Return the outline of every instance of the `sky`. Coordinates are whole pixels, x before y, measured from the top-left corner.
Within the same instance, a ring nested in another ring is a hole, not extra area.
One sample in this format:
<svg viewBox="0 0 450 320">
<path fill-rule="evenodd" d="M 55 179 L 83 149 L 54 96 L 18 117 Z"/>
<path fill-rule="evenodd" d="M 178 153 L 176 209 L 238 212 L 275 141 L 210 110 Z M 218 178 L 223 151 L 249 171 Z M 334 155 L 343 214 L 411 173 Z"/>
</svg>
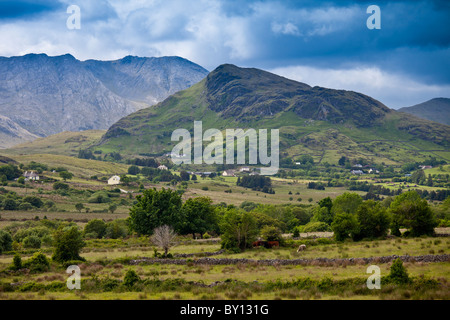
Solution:
<svg viewBox="0 0 450 320">
<path fill-rule="evenodd" d="M 420 103 L 436 97 L 450 97 L 450 1 L 393 1 L 373 0 L 369 1 L 265 0 L 129 0 L 61 0 L 57 1 L 37 0 L 0 0 L 0 56 L 18 56 L 30 53 L 44 53 L 53 56 L 69 53 L 81 60 L 95 59 L 114 60 L 129 55 L 145 57 L 178 56 L 188 59 L 211 71 L 221 64 L 231 63 L 241 67 L 260 68 L 314 86 L 357 91 L 368 95 L 395 109 Z M 380 8 L 380 29 L 368 29 L 367 20 L 372 21 L 374 12 L 367 10 L 372 4 Z M 79 19 L 74 20 L 73 11 L 67 9 L 73 5 L 79 8 Z M 67 27 L 77 21 L 81 22 L 78 28 Z"/>
</svg>

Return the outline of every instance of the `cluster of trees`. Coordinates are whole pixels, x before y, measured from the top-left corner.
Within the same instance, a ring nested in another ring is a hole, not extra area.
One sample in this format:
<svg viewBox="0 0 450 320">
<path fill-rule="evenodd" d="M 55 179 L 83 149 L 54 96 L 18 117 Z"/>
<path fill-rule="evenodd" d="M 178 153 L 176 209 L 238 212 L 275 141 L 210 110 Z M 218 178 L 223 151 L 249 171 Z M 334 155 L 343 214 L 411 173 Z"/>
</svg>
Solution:
<svg viewBox="0 0 450 320">
<path fill-rule="evenodd" d="M 323 183 L 319 182 L 308 182 L 307 184 L 307 188 L 310 189 L 321 190 L 325 190 L 325 187 Z"/>
<path fill-rule="evenodd" d="M 363 201 L 362 197 L 354 193 L 345 193 L 339 196 L 333 201 L 327 198 L 321 200 L 311 220 L 314 222 L 321 222 L 330 226 L 334 233 L 337 240 L 343 240 L 350 237 L 356 241 L 365 238 L 377 238 L 386 236 L 390 229 L 393 235 L 399 235 L 399 228 L 407 228 L 410 235 L 417 236 L 434 234 L 434 228 L 438 225 L 436 217 L 427 201 L 421 198 L 419 194 L 415 191 L 409 191 L 385 202 L 379 202 L 371 200 Z"/>
<path fill-rule="evenodd" d="M 134 159 L 129 159 L 127 160 L 127 164 L 146 167 L 157 168 L 159 165 L 159 163 L 154 160 L 156 159 L 152 158 L 136 158 Z"/>
<path fill-rule="evenodd" d="M 0 208 L 4 210 L 20 210 L 25 211 L 38 208 L 41 208 L 45 206 L 52 206 L 54 202 L 46 202 L 44 203 L 40 197 L 32 195 L 26 196 L 20 196 L 16 193 L 12 191 L 8 191 L 1 187 L 0 192 Z"/>
<path fill-rule="evenodd" d="M 165 225 L 171 226 L 177 233 L 184 234 L 193 234 L 193 237 L 197 232 L 201 236 L 206 232 L 218 232 L 217 216 L 209 198 L 202 197 L 190 199 L 183 203 L 179 193 L 170 189 L 163 188 L 159 191 L 152 189 L 146 189 L 143 194 L 136 197 L 137 202 L 130 210 L 130 215 L 128 222 L 131 230 L 143 235 L 151 235 L 155 228 Z"/>
<path fill-rule="evenodd" d="M 238 177 L 237 184 L 237 186 L 246 187 L 244 188 L 249 188 L 255 191 L 260 191 L 264 193 L 274 194 L 275 192 L 272 187 L 272 185 L 270 177 L 269 177 L 257 175 L 250 176 L 252 175 L 246 175 L 248 176 Z"/>
<path fill-rule="evenodd" d="M 21 176 L 22 175 L 22 171 L 15 165 L 9 164 L 5 165 L 0 166 L 0 179 L 3 181 L 9 180 L 13 180 Z"/>
<path fill-rule="evenodd" d="M 351 191 L 363 191 L 374 194 L 390 196 L 394 196 L 402 193 L 402 189 L 392 190 L 394 189 L 387 188 L 381 185 L 377 185 L 371 184 L 366 181 L 351 181 L 348 185 L 348 189 Z"/>
<path fill-rule="evenodd" d="M 181 181 L 180 176 L 176 175 L 171 172 L 167 170 L 162 170 L 155 168 L 149 167 L 145 167 L 141 169 L 135 165 L 128 167 L 128 173 L 132 175 L 142 174 L 143 175 L 148 179 L 154 182 L 167 182 L 176 181 L 176 182 Z"/>
</svg>

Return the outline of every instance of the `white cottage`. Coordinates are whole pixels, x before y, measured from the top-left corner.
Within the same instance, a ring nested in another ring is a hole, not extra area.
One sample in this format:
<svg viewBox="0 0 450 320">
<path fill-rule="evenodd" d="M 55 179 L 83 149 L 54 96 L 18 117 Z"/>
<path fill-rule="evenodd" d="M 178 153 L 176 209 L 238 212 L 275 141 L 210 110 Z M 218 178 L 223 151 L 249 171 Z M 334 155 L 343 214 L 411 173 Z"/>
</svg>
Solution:
<svg viewBox="0 0 450 320">
<path fill-rule="evenodd" d="M 108 185 L 116 185 L 120 184 L 120 177 L 116 175 L 112 176 L 108 181 Z"/>
</svg>

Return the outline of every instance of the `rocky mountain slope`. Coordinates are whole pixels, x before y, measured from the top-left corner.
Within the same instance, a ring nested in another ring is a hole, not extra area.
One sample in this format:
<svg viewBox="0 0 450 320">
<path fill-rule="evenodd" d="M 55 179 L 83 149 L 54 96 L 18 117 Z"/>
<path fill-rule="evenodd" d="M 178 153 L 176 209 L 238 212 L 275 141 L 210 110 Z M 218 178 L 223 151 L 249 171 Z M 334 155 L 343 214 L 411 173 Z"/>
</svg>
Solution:
<svg viewBox="0 0 450 320">
<path fill-rule="evenodd" d="M 22 128 L 37 136 L 46 136 L 65 131 L 77 131 L 93 129 L 106 129 L 121 118 L 135 111 L 161 101 L 168 96 L 180 90 L 185 89 L 204 78 L 207 74 L 206 70 L 195 64 L 179 57 L 141 58 L 129 56 L 116 61 L 102 61 L 90 60 L 82 62 L 69 55 L 50 57 L 44 54 L 30 54 L 20 57 L 0 58 L 0 115 L 8 118 Z M 4 145 L 10 145 L 14 142 L 6 134 L 0 141 Z M 15 139 L 25 141 L 28 139 Z"/>
</svg>

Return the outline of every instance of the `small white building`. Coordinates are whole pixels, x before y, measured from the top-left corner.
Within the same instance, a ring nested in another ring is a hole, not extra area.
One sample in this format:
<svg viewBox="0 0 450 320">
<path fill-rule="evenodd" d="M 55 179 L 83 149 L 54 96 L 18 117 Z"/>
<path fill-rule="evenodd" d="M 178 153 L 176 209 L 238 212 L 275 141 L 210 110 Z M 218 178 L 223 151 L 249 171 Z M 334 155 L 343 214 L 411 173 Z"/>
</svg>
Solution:
<svg viewBox="0 0 450 320">
<path fill-rule="evenodd" d="M 251 171 L 249 167 L 242 167 L 238 170 L 241 172 L 250 172 Z"/>
<path fill-rule="evenodd" d="M 160 167 L 159 165 L 157 169 L 162 170 L 168 170 L 168 167 L 164 165 L 160 165 Z"/>
<path fill-rule="evenodd" d="M 120 184 L 120 177 L 116 175 L 112 176 L 108 181 L 108 185 L 116 185 Z"/>
<path fill-rule="evenodd" d="M 355 175 L 361 175 L 365 173 L 361 170 L 352 170 L 351 173 Z"/>
<path fill-rule="evenodd" d="M 23 175 L 27 181 L 29 180 L 38 181 L 40 178 L 38 174 L 33 171 L 25 171 L 25 173 Z"/>
<path fill-rule="evenodd" d="M 234 177 L 235 175 L 235 171 L 233 170 L 225 170 L 222 175 L 223 176 L 229 176 Z"/>
</svg>

